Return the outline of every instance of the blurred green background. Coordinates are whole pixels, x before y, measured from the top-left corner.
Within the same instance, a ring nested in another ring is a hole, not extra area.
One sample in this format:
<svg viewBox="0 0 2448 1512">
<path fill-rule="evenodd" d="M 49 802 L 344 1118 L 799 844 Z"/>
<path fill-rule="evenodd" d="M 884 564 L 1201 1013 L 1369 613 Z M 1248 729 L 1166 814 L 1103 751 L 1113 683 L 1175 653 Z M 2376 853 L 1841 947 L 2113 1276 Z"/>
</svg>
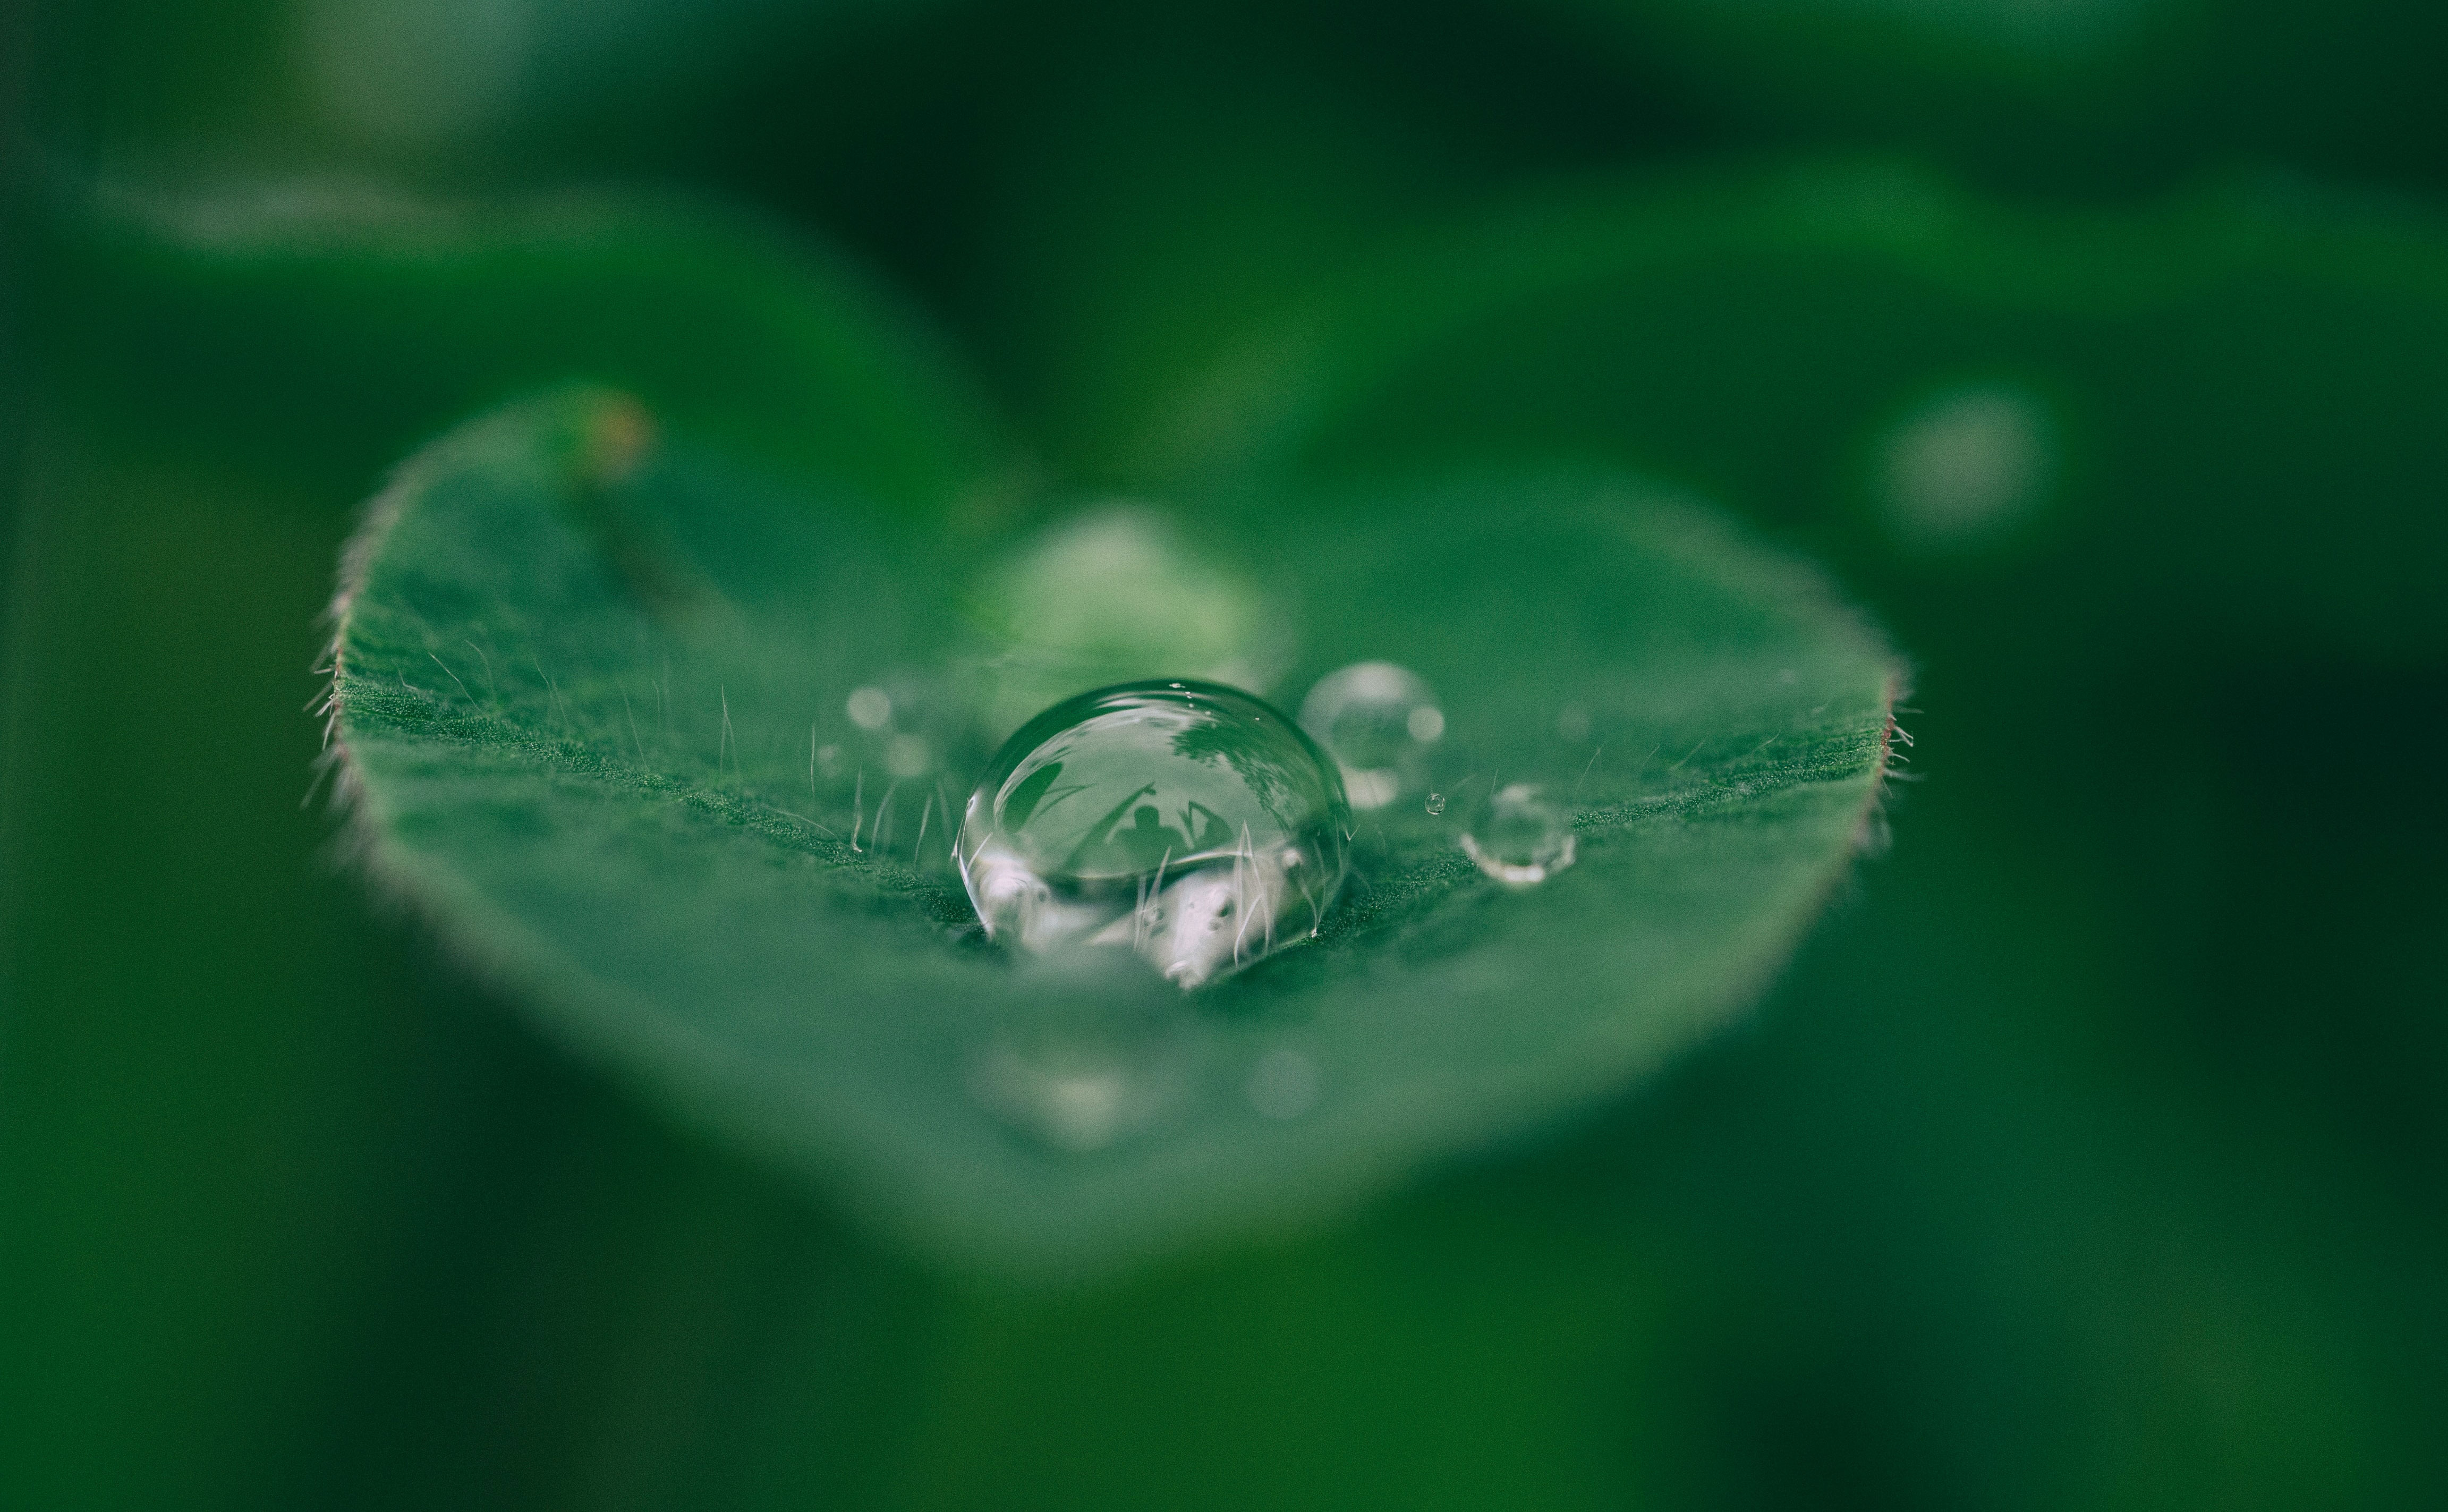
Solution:
<svg viewBox="0 0 2448 1512">
<path fill-rule="evenodd" d="M 0 294 L 0 1505 L 15 1507 L 2435 1507 L 2448 1503 L 2448 18 L 2416 0 L 1580 0 L 1497 6 L 886 4 L 879 0 L 176 0 L 18 6 L 0 15 L 8 197 Z M 562 376 L 618 380 L 717 414 L 785 403 L 750 363 L 763 258 L 846 259 L 934 339 L 1026 459 L 1013 489 L 1153 488 L 1219 469 L 1554 452 L 1629 461 L 1826 560 L 1917 660 L 1914 763 L 1887 854 L 1867 862 L 1758 1012 L 1632 1101 L 1444 1172 L 1330 1227 L 1185 1256 L 1093 1289 L 1024 1292 L 934 1271 L 559 1054 L 334 866 L 309 787 L 319 613 L 353 513 L 396 459 L 465 411 Z M 581 195 L 641 203 L 660 240 L 488 254 L 483 226 Z M 448 207 L 478 250 L 455 253 L 403 204 Z"/>
</svg>

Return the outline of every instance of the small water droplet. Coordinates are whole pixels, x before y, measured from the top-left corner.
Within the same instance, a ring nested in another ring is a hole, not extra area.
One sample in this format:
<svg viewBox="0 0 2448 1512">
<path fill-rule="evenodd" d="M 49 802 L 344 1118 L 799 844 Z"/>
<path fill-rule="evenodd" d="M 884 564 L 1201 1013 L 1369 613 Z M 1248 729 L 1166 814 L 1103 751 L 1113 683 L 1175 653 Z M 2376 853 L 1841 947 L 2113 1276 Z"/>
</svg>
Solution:
<svg viewBox="0 0 2448 1512">
<path fill-rule="evenodd" d="M 1263 1117 L 1283 1121 L 1298 1118 L 1315 1106 L 1319 1093 L 1319 1071 L 1312 1058 L 1299 1050 L 1279 1047 L 1261 1058 L 1252 1071 L 1245 1089 L 1253 1107 Z"/>
<path fill-rule="evenodd" d="M 1430 792 L 1425 801 L 1425 812 L 1430 815 L 1441 815 L 1444 813 L 1446 805 L 1445 795 L 1441 793 Z"/>
<path fill-rule="evenodd" d="M 1348 806 L 1335 773 L 1310 740 L 1250 695 L 1217 684 L 1140 682 L 1103 689 L 1064 701 L 1029 721 L 998 752 L 966 811 L 960 842 L 965 884 L 988 936 L 1039 955 L 1081 948 L 1130 948 L 1184 988 L 1195 987 L 1317 929 L 1342 883 L 1347 864 Z"/>
<path fill-rule="evenodd" d="M 1462 839 L 1463 848 L 1483 873 L 1512 888 L 1535 886 L 1572 865 L 1577 857 L 1577 841 L 1566 814 L 1531 784 L 1511 784 L 1494 793 Z"/>
<path fill-rule="evenodd" d="M 1301 724 L 1337 759 L 1352 807 L 1365 810 L 1382 807 L 1420 783 L 1427 747 L 1443 737 L 1446 721 L 1428 684 L 1411 670 L 1387 661 L 1364 661 L 1332 671 L 1311 687 L 1301 707 Z"/>
<path fill-rule="evenodd" d="M 882 688 L 866 686 L 854 690 L 846 700 L 847 713 L 852 721 L 861 729 L 872 732 L 884 729 L 890 721 L 893 702 Z"/>
</svg>

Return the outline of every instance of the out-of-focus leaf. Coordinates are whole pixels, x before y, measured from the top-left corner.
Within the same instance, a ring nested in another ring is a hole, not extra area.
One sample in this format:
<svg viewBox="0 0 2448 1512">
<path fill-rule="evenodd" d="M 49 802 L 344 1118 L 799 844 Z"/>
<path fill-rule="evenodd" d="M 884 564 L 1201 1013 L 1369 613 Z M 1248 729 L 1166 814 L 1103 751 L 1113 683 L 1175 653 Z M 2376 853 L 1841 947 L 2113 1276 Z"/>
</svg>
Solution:
<svg viewBox="0 0 2448 1512">
<path fill-rule="evenodd" d="M 1002 728 L 962 693 L 981 647 L 965 605 L 1024 542 L 947 545 L 832 487 L 780 488 L 622 398 L 584 392 L 506 411 L 456 432 L 407 465 L 352 550 L 337 637 L 335 730 L 371 870 L 569 1037 L 698 1118 L 794 1165 L 840 1177 L 887 1219 L 959 1252 L 1022 1268 L 1079 1268 L 1351 1199 L 1441 1154 L 1507 1135 L 1633 1081 L 1750 999 L 1776 967 L 1874 817 L 1898 672 L 1885 648 L 1805 571 L 1614 475 L 1529 471 L 1278 498 L 1176 522 L 1196 562 L 1230 565 L 1294 641 L 1285 690 L 1367 657 L 1400 656 L 1442 690 L 1456 782 L 1542 780 L 1572 800 L 1580 861 L 1533 891 L 1509 893 L 1482 878 L 1422 803 L 1378 812 L 1357 836 L 1363 876 L 1318 939 L 1194 996 L 1143 972 L 1084 977 L 1028 969 L 978 941 L 947 858 L 948 815 Z M 1049 1148 L 1007 1122 L 1009 1101 L 1088 1095 L 1135 1109 L 1130 1127 L 1087 1154 Z M 1252 1079 L 1289 1054 L 1316 1091 L 1313 1108 L 1270 1118 Z M 851 692 L 891 689 L 892 726 L 868 730 L 845 713 Z"/>
<path fill-rule="evenodd" d="M 2106 612 L 2165 620 L 2177 634 L 2239 626 L 2401 654 L 2448 637 L 2435 565 L 2448 556 L 2448 518 L 2435 505 L 2448 469 L 2437 395 L 2448 390 L 2448 238 L 2433 218 L 2242 190 L 2203 195 L 2142 214 L 2014 213 L 1890 172 L 1817 170 L 1703 188 L 1594 193 L 1493 220 L 1246 335 L 1147 424 L 1135 454 L 1138 476 L 1160 480 L 1560 453 L 1609 459 L 1698 487 L 1756 518 L 1817 529 L 1841 556 L 1870 541 L 1922 571 L 1990 578 L 2054 557 L 2057 625 Z"/>
<path fill-rule="evenodd" d="M 78 375 L 99 408 L 177 413 L 277 455 L 284 467 L 392 459 L 468 411 L 573 376 L 616 385 L 726 444 L 789 467 L 813 464 L 875 498 L 936 511 L 976 488 L 1004 449 L 980 396 L 946 350 L 883 291 L 839 258 L 730 212 L 675 200 L 575 196 L 519 207 L 424 202 L 349 183 L 292 183 L 179 197 L 117 189 L 55 206 L 34 228 L 46 303 L 30 316 L 54 370 Z"/>
<path fill-rule="evenodd" d="M 2152 183 L 2246 155 L 2353 178 L 2410 172 L 2436 180 L 2441 169 L 2442 104 L 2424 65 L 2448 38 L 2437 9 L 2412 0 L 2349 0 L 2324 8 L 2237 0 L 1550 0 L 1545 8 L 1612 48 L 1634 79 L 1670 78 L 1706 108 L 1756 133 L 1903 147 L 1958 166 L 2068 187 Z"/>
<path fill-rule="evenodd" d="M 115 163 L 144 162 L 189 178 L 203 164 L 252 164 L 376 172 L 428 182 L 538 183 L 603 172 L 607 163 L 663 158 L 696 130 L 708 98 L 738 87 L 739 75 L 777 53 L 820 50 L 854 28 L 864 0 L 794 5 L 760 0 L 98 0 L 50 14 L 17 37 L 38 44 L 45 72 L 65 87 L 33 92 L 34 134 L 54 148 Z"/>
</svg>

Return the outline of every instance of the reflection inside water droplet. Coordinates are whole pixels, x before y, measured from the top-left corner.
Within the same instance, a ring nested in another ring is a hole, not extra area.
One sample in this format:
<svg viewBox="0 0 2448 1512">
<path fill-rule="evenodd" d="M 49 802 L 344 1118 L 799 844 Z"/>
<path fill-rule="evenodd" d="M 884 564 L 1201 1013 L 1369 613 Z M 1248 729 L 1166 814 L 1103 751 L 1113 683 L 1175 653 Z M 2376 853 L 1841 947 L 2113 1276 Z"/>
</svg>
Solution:
<svg viewBox="0 0 2448 1512">
<path fill-rule="evenodd" d="M 1534 886 L 1574 864 L 1578 845 L 1568 816 L 1531 784 L 1512 784 L 1495 792 L 1461 840 L 1465 852 L 1483 873 L 1512 888 Z"/>
<path fill-rule="evenodd" d="M 1362 810 L 1380 808 L 1420 784 L 1427 748 L 1443 737 L 1446 721 L 1428 684 L 1411 670 L 1387 661 L 1363 661 L 1330 672 L 1311 688 L 1302 704 L 1301 724 L 1337 759 L 1351 806 Z"/>
<path fill-rule="evenodd" d="M 1127 948 L 1185 988 L 1197 986 L 1317 930 L 1345 876 L 1348 810 L 1337 775 L 1307 737 L 1264 702 L 1221 684 L 1150 682 L 1106 688 L 1067 700 L 1034 718 L 1005 743 L 968 803 L 960 836 L 962 867 L 970 900 L 990 937 L 1038 954 L 1079 948 Z"/>
</svg>

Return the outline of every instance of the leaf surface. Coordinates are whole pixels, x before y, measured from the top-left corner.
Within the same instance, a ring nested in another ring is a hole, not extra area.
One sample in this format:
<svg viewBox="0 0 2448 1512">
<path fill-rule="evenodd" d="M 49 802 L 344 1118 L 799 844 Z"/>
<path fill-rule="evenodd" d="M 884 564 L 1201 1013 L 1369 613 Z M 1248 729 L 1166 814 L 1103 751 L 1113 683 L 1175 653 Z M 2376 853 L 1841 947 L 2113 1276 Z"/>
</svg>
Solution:
<svg viewBox="0 0 2448 1512">
<path fill-rule="evenodd" d="M 514 408 L 463 428 L 407 465 L 354 546 L 337 619 L 334 730 L 371 868 L 558 1028 L 703 1123 L 847 1185 L 886 1219 L 952 1251 L 1023 1269 L 1082 1268 L 1352 1199 L 1439 1155 L 1484 1144 L 1629 1083 L 1747 1002 L 1780 963 L 1875 816 L 1898 671 L 1889 653 L 1807 570 L 1759 551 L 1704 515 L 1610 473 L 1524 469 L 1139 518 L 1176 571 L 1249 595 L 1272 654 L 1268 691 L 1288 706 L 1324 672 L 1367 658 L 1400 659 L 1438 688 L 1448 724 L 1433 776 L 1458 807 L 1434 816 L 1419 793 L 1360 818 L 1356 875 L 1320 937 L 1194 995 L 1137 969 L 1075 974 L 1018 960 L 981 940 L 951 866 L 947 820 L 1012 718 L 1012 689 L 1069 664 L 996 614 L 1012 571 L 1061 571 L 1076 524 L 1011 540 L 929 529 L 851 493 L 773 482 L 615 394 L 586 390 Z M 1539 888 L 1513 892 L 1483 878 L 1455 844 L 1472 785 L 1538 781 L 1572 808 L 1579 862 Z M 1156 626 L 1139 650 L 1101 643 L 1098 675 L 1180 675 L 1189 641 Z"/>
</svg>

